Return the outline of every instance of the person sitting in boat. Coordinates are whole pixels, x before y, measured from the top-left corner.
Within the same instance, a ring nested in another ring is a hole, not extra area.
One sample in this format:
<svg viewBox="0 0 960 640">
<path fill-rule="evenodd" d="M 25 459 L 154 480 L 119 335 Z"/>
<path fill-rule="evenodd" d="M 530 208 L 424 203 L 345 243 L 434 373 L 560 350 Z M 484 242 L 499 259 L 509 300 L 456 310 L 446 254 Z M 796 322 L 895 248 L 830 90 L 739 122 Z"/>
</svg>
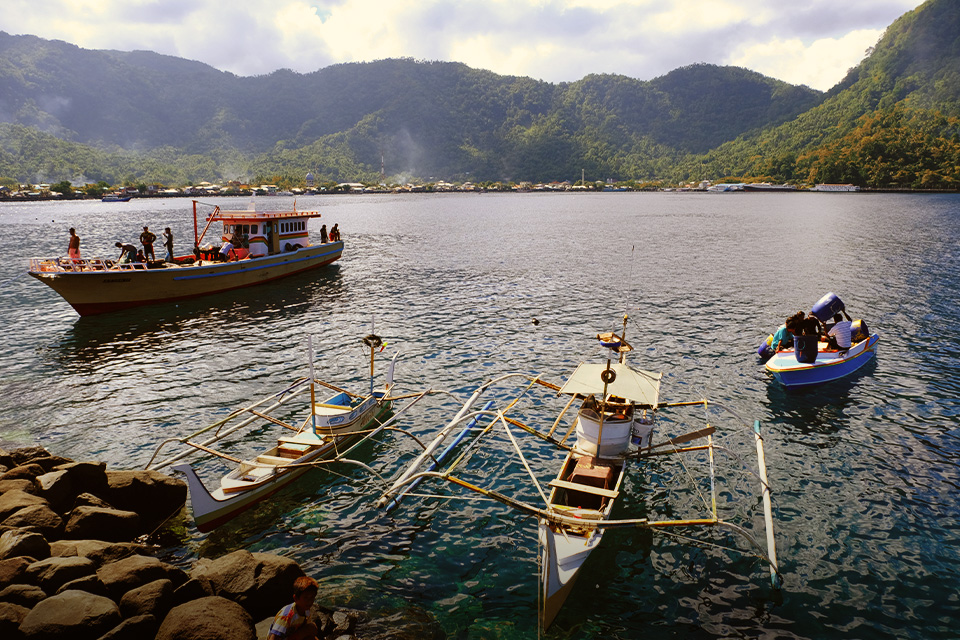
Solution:
<svg viewBox="0 0 960 640">
<path fill-rule="evenodd" d="M 314 623 L 310 621 L 309 614 L 319 590 L 318 583 L 314 579 L 307 576 L 301 576 L 294 581 L 294 602 L 280 610 L 276 616 L 268 634 L 268 640 L 310 640 L 318 637 L 318 629 Z"/>
<path fill-rule="evenodd" d="M 793 346 L 793 335 L 798 332 L 799 324 L 803 321 L 804 317 L 803 311 L 800 311 L 786 319 L 785 324 L 778 329 L 774 334 L 771 346 L 774 352 L 782 350 Z"/>
<path fill-rule="evenodd" d="M 827 333 L 827 339 L 831 346 L 837 349 L 840 353 L 844 353 L 852 347 L 852 322 L 844 319 L 840 312 L 833 316 L 834 323 Z"/>
<path fill-rule="evenodd" d="M 122 264 L 127 264 L 135 261 L 137 256 L 137 250 L 135 246 L 131 244 L 116 242 L 114 245 L 122 250 L 117 261 Z"/>
<path fill-rule="evenodd" d="M 338 223 L 334 224 L 330 231 L 329 238 L 331 242 L 338 242 L 341 238 L 340 233 L 338 227 Z"/>
</svg>

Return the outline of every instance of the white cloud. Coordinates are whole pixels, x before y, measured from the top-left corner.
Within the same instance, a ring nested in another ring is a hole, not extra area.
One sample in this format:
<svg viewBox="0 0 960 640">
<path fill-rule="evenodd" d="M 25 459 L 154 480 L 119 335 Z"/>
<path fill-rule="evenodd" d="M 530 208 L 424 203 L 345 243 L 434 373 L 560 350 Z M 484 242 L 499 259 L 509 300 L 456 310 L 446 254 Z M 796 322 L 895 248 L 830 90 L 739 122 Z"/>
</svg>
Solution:
<svg viewBox="0 0 960 640">
<path fill-rule="evenodd" d="M 793 0 L 351 0 L 233 0 L 228 4 L 215 0 L 4 0 L 0 29 L 15 34 L 32 34 L 95 49 L 145 49 L 200 61 L 239 75 L 264 74 L 283 67 L 306 73 L 337 63 L 399 57 L 456 61 L 502 74 L 530 76 L 553 82 L 574 81 L 589 73 L 617 73 L 647 80 L 696 61 L 743 66 L 786 81 L 826 89 L 838 82 L 896 17 L 920 4 L 922 0 L 809 0 L 801 5 Z"/>
</svg>

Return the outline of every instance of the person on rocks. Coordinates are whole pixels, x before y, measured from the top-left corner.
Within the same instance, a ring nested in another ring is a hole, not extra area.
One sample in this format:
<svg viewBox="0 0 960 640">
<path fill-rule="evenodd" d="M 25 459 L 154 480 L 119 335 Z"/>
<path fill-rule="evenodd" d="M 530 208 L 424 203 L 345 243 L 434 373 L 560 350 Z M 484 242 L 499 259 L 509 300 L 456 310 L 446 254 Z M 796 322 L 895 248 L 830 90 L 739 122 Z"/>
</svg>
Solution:
<svg viewBox="0 0 960 640">
<path fill-rule="evenodd" d="M 156 235 L 149 231 L 148 226 L 144 226 L 143 231 L 140 236 L 140 241 L 143 246 L 143 250 L 144 256 L 148 256 L 151 260 L 155 261 L 156 259 L 153 247 L 153 244 L 156 239 Z"/>
<path fill-rule="evenodd" d="M 317 581 L 307 576 L 301 576 L 294 581 L 293 590 L 294 602 L 286 606 L 278 612 L 268 634 L 268 640 L 317 640 L 318 630 L 315 624 L 309 620 L 310 610 L 318 593 L 319 587 Z"/>
</svg>

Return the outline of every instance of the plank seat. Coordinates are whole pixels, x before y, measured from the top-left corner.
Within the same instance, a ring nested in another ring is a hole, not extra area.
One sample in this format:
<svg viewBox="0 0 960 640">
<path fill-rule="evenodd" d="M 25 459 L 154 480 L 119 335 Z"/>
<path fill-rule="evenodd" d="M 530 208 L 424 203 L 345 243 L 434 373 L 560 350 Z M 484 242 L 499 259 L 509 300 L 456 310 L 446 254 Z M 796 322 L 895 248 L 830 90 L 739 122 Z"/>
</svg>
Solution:
<svg viewBox="0 0 960 640">
<path fill-rule="evenodd" d="M 556 479 L 549 481 L 548 486 L 598 495 L 608 498 L 613 499 L 619 495 L 618 491 L 577 483 Z"/>
<path fill-rule="evenodd" d="M 290 464 L 290 460 L 282 457 L 276 456 L 267 455 L 263 454 L 256 457 L 256 462 L 263 464 L 279 466 Z"/>
</svg>

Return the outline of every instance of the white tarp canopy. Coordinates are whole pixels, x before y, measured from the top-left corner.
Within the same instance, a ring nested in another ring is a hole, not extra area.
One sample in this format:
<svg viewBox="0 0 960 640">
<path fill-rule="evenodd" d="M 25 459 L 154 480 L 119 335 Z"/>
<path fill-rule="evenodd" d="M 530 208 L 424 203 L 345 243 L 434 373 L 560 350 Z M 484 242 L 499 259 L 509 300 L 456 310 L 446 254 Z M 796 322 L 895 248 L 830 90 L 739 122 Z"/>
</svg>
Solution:
<svg viewBox="0 0 960 640">
<path fill-rule="evenodd" d="M 626 364 L 612 363 L 608 367 L 616 374 L 615 380 L 606 386 L 607 395 L 619 396 L 638 404 L 656 406 L 659 401 L 659 390 L 662 374 L 632 368 Z M 604 383 L 600 375 L 608 368 L 606 364 L 581 363 L 559 391 L 560 394 L 602 395 L 604 391 Z"/>
</svg>

